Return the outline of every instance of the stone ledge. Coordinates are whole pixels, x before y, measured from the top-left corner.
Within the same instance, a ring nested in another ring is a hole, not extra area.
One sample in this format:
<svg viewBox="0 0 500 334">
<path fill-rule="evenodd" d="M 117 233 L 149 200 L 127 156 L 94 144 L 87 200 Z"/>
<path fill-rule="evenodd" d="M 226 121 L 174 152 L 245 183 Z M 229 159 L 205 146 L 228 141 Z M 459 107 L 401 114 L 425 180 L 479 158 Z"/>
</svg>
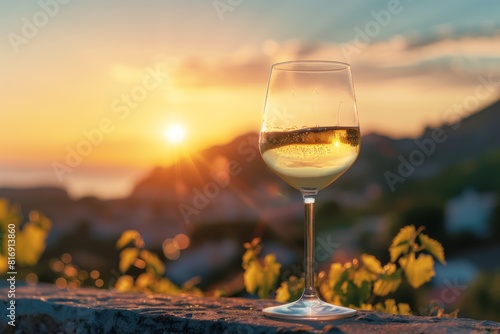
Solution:
<svg viewBox="0 0 500 334">
<path fill-rule="evenodd" d="M 359 312 L 357 316 L 340 320 L 315 322 L 311 321 L 289 322 L 276 320 L 265 317 L 261 312 L 262 308 L 277 304 L 273 301 L 236 298 L 205 298 L 186 295 L 181 296 L 148 295 L 136 293 L 117 293 L 112 291 L 92 289 L 60 290 L 52 286 L 45 286 L 33 287 L 17 287 L 16 292 L 16 315 L 15 328 L 7 324 L 5 313 L 8 301 L 6 289 L 0 290 L 0 307 L 2 311 L 2 319 L 0 323 L 0 333 L 203 333 L 238 333 L 242 334 L 269 333 L 421 333 L 500 333 L 500 323 L 489 321 L 479 321 L 468 319 L 453 319 L 411 316 L 396 316 L 375 312 Z"/>
</svg>

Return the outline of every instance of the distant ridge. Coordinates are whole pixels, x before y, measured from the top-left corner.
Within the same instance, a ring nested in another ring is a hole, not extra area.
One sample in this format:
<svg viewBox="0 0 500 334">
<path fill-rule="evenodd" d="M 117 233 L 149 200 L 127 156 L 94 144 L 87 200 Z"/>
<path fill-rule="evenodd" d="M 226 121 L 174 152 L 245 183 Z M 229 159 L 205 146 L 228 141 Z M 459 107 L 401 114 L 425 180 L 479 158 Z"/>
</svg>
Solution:
<svg viewBox="0 0 500 334">
<path fill-rule="evenodd" d="M 74 200 L 69 197 L 65 190 L 52 187 L 20 188 L 0 188 L 0 196 L 21 204 L 24 210 L 39 209 L 54 220 L 54 233 L 61 233 L 84 221 L 90 222 L 96 233 L 114 234 L 128 228 L 143 228 L 146 237 L 155 240 L 168 231 L 172 233 L 182 231 L 190 224 L 219 221 L 244 221 L 296 219 L 303 214 L 297 192 L 272 173 L 263 162 L 258 149 L 258 136 L 255 131 L 239 136 L 227 144 L 214 146 L 167 167 L 156 167 L 138 183 L 129 197 L 115 200 L 84 199 Z M 392 139 L 386 136 L 374 133 L 363 136 L 360 154 L 354 165 L 338 181 L 321 192 L 333 201 L 341 201 L 350 197 L 358 206 L 371 200 L 367 194 L 375 188 L 380 193 L 391 193 L 391 188 L 386 176 L 388 172 L 401 177 L 398 171 L 403 161 L 411 161 L 423 156 L 423 161 L 408 175 L 403 176 L 404 181 L 393 184 L 395 196 L 403 194 L 403 189 L 417 189 L 428 192 L 433 185 L 412 188 L 412 184 L 422 184 L 451 170 L 455 176 L 466 175 L 455 169 L 468 162 L 475 162 L 474 178 L 481 174 L 482 167 L 476 163 L 485 163 L 486 173 L 490 173 L 496 161 L 496 155 L 500 150 L 500 100 L 463 119 L 458 123 L 445 125 L 437 129 L 427 128 L 419 138 Z M 468 187 L 468 180 L 455 177 L 453 190 Z M 440 142 L 435 142 L 432 136 L 440 132 Z M 497 183 L 491 182 L 490 186 L 495 187 Z"/>
<path fill-rule="evenodd" d="M 259 155 L 248 162 L 244 160 L 251 157 L 237 152 L 252 147 L 257 147 L 257 132 L 251 132 L 236 138 L 227 144 L 212 147 L 199 153 L 199 157 L 191 162 L 181 161 L 175 165 L 164 168 L 156 168 L 137 185 L 131 197 L 139 196 L 144 189 L 148 189 L 153 193 L 161 194 L 163 190 L 174 187 L 174 182 L 182 180 L 187 187 L 202 186 L 205 181 L 210 180 L 209 173 L 210 163 L 220 157 L 239 162 L 243 168 L 238 182 L 247 189 L 254 188 L 264 182 L 281 182 L 265 165 Z M 408 179 L 408 181 L 416 180 L 432 176 L 458 163 L 479 158 L 491 151 L 500 149 L 500 100 L 486 107 L 481 111 L 474 113 L 454 124 L 445 125 L 441 126 L 443 142 L 437 143 L 431 154 L 425 154 L 425 160 Z M 353 188 L 360 190 L 369 185 L 375 184 L 385 190 L 389 190 L 384 174 L 387 171 L 396 172 L 401 161 L 399 157 L 408 160 L 411 153 L 416 150 L 421 150 L 416 142 L 423 143 L 433 140 L 432 135 L 435 128 L 426 128 L 420 137 L 416 138 L 393 139 L 384 135 L 374 133 L 364 136 L 362 140 L 360 155 L 355 163 L 348 172 L 341 177 L 333 186 L 344 189 Z M 253 141 L 245 146 L 247 140 Z"/>
</svg>

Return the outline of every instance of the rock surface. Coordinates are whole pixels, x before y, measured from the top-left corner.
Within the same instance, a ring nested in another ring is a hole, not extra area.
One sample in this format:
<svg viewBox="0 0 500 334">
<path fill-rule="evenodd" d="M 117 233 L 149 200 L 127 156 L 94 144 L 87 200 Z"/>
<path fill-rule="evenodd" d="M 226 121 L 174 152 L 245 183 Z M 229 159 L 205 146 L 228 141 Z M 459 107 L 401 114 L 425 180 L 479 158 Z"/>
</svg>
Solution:
<svg viewBox="0 0 500 334">
<path fill-rule="evenodd" d="M 273 301 L 269 301 L 234 298 L 203 298 L 186 295 L 180 296 L 149 295 L 134 293 L 118 293 L 113 291 L 92 289 L 60 290 L 52 286 L 38 286 L 36 287 L 17 287 L 15 303 L 15 328 L 7 323 L 6 309 L 10 304 L 7 294 L 7 289 L 0 290 L 0 307 L 2 311 L 2 318 L 0 322 L 0 333 L 203 333 L 238 333 L 242 334 L 265 333 L 453 333 L 500 333 L 500 323 L 467 319 L 453 319 L 412 316 L 397 316 L 374 312 L 360 312 L 354 317 L 342 320 L 314 322 L 308 321 L 293 322 L 276 320 L 265 317 L 261 312 L 262 308 L 277 304 Z"/>
</svg>

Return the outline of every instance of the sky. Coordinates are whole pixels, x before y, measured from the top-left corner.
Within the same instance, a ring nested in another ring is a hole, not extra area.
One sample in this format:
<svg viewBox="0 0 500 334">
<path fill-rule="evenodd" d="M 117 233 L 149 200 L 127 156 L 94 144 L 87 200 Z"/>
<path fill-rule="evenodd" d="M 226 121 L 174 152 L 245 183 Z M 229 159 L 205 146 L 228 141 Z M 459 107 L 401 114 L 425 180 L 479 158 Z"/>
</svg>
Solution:
<svg viewBox="0 0 500 334">
<path fill-rule="evenodd" d="M 57 0 L 24 1 L 0 0 L 0 187 L 56 186 L 65 188 L 72 197 L 91 196 L 113 198 L 127 196 L 137 181 L 154 166 L 171 164 L 180 151 L 194 151 L 227 142 L 241 133 L 259 130 L 270 66 L 275 62 L 299 59 L 322 59 L 349 62 L 352 67 L 362 133 L 380 133 L 396 138 L 418 136 L 426 126 L 438 126 L 470 114 L 500 97 L 500 1 L 482 1 L 378 0 L 374 1 L 210 0 L 179 1 Z M 174 144 L 164 133 L 175 124 L 185 139 Z"/>
</svg>

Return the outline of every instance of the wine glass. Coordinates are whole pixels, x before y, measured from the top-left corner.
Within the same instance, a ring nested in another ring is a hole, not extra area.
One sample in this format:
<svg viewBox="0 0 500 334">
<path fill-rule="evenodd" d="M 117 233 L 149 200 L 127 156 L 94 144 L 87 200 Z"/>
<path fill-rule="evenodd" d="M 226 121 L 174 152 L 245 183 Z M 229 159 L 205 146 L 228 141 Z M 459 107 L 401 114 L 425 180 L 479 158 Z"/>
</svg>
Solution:
<svg viewBox="0 0 500 334">
<path fill-rule="evenodd" d="M 313 260 L 314 250 L 314 203 L 318 192 L 339 178 L 356 160 L 360 147 L 360 135 L 355 96 L 349 64 L 331 61 L 315 61 L 292 61 L 273 64 L 271 68 L 259 140 L 260 152 L 265 162 L 270 169 L 290 185 L 301 192 L 305 205 L 305 286 L 302 296 L 298 301 L 278 306 L 263 309 L 265 315 L 279 318 L 317 320 L 338 319 L 356 315 L 356 310 L 327 303 L 318 298 L 314 284 Z"/>
</svg>

